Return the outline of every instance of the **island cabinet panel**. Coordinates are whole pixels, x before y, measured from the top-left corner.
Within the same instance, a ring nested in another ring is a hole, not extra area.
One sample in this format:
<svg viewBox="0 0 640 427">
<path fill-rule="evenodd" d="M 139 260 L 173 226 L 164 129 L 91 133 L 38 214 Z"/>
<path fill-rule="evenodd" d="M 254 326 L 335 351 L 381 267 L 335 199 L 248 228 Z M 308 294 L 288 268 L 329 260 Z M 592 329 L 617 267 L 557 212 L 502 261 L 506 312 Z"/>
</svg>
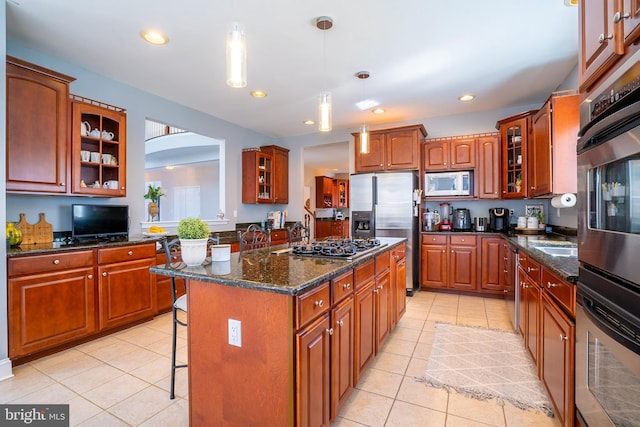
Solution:
<svg viewBox="0 0 640 427">
<path fill-rule="evenodd" d="M 391 331 L 391 322 L 392 314 L 391 297 L 390 274 L 389 270 L 386 270 L 383 274 L 379 275 L 376 279 L 374 292 L 375 296 L 376 339 L 376 355 Z"/>
<path fill-rule="evenodd" d="M 391 250 L 391 259 L 390 270 L 391 278 L 392 322 L 392 329 L 397 324 L 406 311 L 406 245 L 404 243 Z"/>
<path fill-rule="evenodd" d="M 294 316 L 294 298 L 288 295 L 190 280 L 188 284 L 189 330 L 189 397 L 190 423 L 192 427 L 221 425 L 246 426 L 285 426 L 296 425 L 295 410 L 295 350 L 296 334 L 292 324 Z M 228 344 L 228 319 L 240 320 L 241 324 L 242 347 L 238 347 Z"/>
<path fill-rule="evenodd" d="M 331 317 L 333 332 L 331 339 L 331 420 L 335 420 L 336 417 L 344 403 L 353 389 L 354 353 L 354 299 L 352 294 L 332 310 Z"/>
</svg>

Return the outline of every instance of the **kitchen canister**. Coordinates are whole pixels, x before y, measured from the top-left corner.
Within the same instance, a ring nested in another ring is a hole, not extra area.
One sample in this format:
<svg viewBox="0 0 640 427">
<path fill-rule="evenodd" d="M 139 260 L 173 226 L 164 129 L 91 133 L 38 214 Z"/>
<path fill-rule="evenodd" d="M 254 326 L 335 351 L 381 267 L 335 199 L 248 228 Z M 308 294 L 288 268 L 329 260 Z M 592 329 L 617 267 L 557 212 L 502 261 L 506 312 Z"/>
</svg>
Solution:
<svg viewBox="0 0 640 427">
<path fill-rule="evenodd" d="M 229 261 L 230 259 L 230 252 L 231 246 L 228 244 L 220 244 L 218 245 L 211 245 L 211 258 L 212 262 Z"/>
<path fill-rule="evenodd" d="M 532 229 L 538 229 L 539 224 L 538 219 L 537 217 L 533 216 L 527 218 L 527 228 Z"/>
<path fill-rule="evenodd" d="M 522 229 L 527 228 L 527 217 L 523 216 L 521 216 L 517 218 L 517 228 L 518 228 Z"/>
</svg>

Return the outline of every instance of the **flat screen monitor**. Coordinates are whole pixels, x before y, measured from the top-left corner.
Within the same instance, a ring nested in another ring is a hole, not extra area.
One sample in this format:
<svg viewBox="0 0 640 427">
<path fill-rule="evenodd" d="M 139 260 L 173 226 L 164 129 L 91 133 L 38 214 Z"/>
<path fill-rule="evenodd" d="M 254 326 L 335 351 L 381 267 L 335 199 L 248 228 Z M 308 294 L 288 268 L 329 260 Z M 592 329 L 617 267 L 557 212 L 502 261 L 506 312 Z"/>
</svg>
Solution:
<svg viewBox="0 0 640 427">
<path fill-rule="evenodd" d="M 129 209 L 127 205 L 104 205 L 72 204 L 72 237 L 75 239 L 106 239 L 127 237 L 129 230 Z"/>
</svg>

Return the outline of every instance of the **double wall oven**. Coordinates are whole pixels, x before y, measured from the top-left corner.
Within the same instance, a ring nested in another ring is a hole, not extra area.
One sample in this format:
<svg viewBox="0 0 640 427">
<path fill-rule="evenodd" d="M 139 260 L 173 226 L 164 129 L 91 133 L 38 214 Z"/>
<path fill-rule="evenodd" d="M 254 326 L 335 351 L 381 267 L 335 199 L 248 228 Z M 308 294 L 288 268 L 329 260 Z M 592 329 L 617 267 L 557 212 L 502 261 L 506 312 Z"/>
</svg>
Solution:
<svg viewBox="0 0 640 427">
<path fill-rule="evenodd" d="M 628 63 L 594 90 L 581 106 L 581 129 L 578 142 L 578 251 L 580 263 L 576 320 L 576 406 L 580 422 L 589 427 L 611 426 L 640 427 L 640 54 L 636 54 Z"/>
</svg>

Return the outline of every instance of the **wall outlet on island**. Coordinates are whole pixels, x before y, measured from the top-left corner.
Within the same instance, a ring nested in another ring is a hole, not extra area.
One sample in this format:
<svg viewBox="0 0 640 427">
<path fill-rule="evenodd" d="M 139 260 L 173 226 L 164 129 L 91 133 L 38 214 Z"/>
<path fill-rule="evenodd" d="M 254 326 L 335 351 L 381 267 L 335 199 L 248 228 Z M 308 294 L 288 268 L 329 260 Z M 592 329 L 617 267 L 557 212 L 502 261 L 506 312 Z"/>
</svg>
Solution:
<svg viewBox="0 0 640 427">
<path fill-rule="evenodd" d="M 228 319 L 228 340 L 229 344 L 238 347 L 242 347 L 241 321 L 233 319 Z"/>
<path fill-rule="evenodd" d="M 514 209 L 509 209 L 509 213 L 510 217 L 513 217 L 515 214 Z"/>
</svg>

